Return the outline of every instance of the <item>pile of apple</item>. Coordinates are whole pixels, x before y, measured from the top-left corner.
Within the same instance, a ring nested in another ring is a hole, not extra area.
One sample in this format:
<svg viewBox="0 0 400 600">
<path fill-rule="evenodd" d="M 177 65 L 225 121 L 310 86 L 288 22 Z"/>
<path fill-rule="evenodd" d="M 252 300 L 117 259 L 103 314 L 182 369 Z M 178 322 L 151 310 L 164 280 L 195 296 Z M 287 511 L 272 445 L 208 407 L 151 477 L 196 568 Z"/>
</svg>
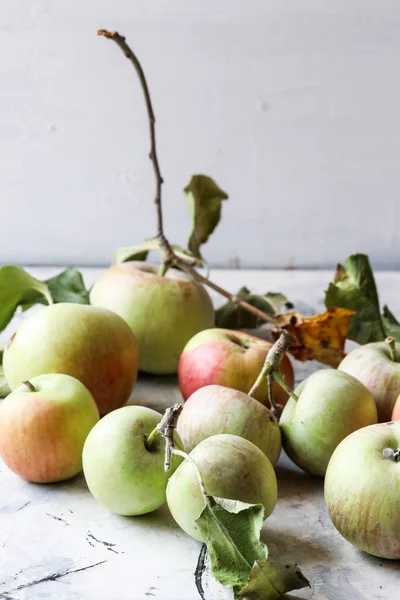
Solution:
<svg viewBox="0 0 400 600">
<path fill-rule="evenodd" d="M 214 328 L 214 309 L 205 289 L 181 272 L 170 268 L 162 278 L 150 264 L 131 262 L 112 267 L 91 289 L 91 306 L 61 303 L 46 307 L 26 319 L 9 341 L 3 360 L 5 375 L 13 392 L 0 404 L 0 455 L 11 470 L 31 482 L 46 483 L 68 479 L 83 470 L 89 488 L 95 498 L 113 512 L 123 515 L 140 515 L 157 509 L 166 501 L 175 520 L 192 538 L 202 539 L 195 522 L 204 505 L 195 464 L 210 495 L 264 505 L 265 518 L 273 511 L 277 500 L 277 482 L 274 468 L 283 447 L 294 463 L 311 474 L 324 477 L 326 506 L 333 522 L 342 535 L 363 551 L 387 558 L 400 558 L 400 422 L 386 422 L 400 417 L 400 346 L 392 341 L 359 347 L 347 356 L 337 370 L 324 369 L 308 377 L 288 396 L 294 382 L 292 363 L 284 356 L 279 367 L 286 389 L 274 382 L 273 397 L 284 407 L 279 422 L 270 409 L 267 381 L 259 384 L 251 397 L 248 393 L 263 366 L 272 344 L 248 334 Z M 169 472 L 164 471 L 165 441 L 158 428 L 162 415 L 146 407 L 126 405 L 140 370 L 156 374 L 177 373 L 184 404 L 174 435 L 174 447 L 189 454 L 191 461 L 173 453 Z"/>
</svg>

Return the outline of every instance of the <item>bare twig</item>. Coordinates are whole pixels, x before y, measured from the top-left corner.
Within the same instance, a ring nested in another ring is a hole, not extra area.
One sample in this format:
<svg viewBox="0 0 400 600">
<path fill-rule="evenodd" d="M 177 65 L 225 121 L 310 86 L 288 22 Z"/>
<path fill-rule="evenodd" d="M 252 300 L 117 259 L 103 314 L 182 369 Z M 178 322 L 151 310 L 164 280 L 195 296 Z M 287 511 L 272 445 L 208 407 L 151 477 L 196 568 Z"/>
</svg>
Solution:
<svg viewBox="0 0 400 600">
<path fill-rule="evenodd" d="M 164 264 L 170 262 L 174 255 L 169 243 L 165 236 L 163 228 L 163 220 L 161 199 L 163 179 L 161 173 L 158 160 L 156 147 L 155 124 L 156 121 L 149 90 L 143 69 L 137 57 L 126 42 L 125 37 L 116 32 L 110 32 L 101 28 L 96 34 L 112 40 L 118 45 L 124 54 L 132 63 L 138 75 L 143 91 L 149 120 L 151 147 L 149 157 L 153 164 L 156 182 L 156 189 L 155 202 L 157 214 L 157 236 L 160 242 L 160 246 L 164 253 Z"/>
<path fill-rule="evenodd" d="M 166 442 L 164 469 L 166 473 L 170 468 L 171 456 L 175 447 L 173 437 L 178 418 L 183 408 L 183 403 L 177 403 L 166 410 L 161 420 L 156 429 L 164 438 Z"/>
<path fill-rule="evenodd" d="M 293 395 L 293 391 L 289 390 L 279 372 L 280 363 L 285 353 L 294 341 L 294 339 L 286 330 L 282 330 L 278 339 L 271 348 L 267 355 L 262 369 L 256 380 L 248 394 L 249 396 L 253 396 L 262 384 L 265 377 L 267 377 L 268 389 L 268 395 L 273 414 L 279 419 L 283 407 L 275 402 L 273 392 L 273 380 L 275 379 L 279 385 L 281 385 L 289 395 Z"/>
<path fill-rule="evenodd" d="M 156 149 L 155 126 L 155 117 L 149 90 L 145 76 L 139 60 L 126 42 L 125 37 L 116 32 L 110 32 L 101 28 L 96 34 L 112 40 L 118 45 L 124 54 L 132 63 L 137 73 L 143 90 L 149 121 L 151 145 L 150 158 L 153 164 L 156 182 L 156 191 L 155 202 L 157 213 L 157 221 L 158 225 L 157 236 L 160 246 L 160 250 L 163 256 L 163 265 L 160 272 L 163 275 L 168 268 L 172 266 L 176 266 L 196 280 L 209 287 L 242 308 L 261 319 L 278 327 L 276 320 L 271 316 L 237 297 L 219 286 L 200 274 L 185 260 L 175 254 L 171 246 L 164 233 L 163 225 L 161 189 L 163 181 L 158 161 Z"/>
</svg>

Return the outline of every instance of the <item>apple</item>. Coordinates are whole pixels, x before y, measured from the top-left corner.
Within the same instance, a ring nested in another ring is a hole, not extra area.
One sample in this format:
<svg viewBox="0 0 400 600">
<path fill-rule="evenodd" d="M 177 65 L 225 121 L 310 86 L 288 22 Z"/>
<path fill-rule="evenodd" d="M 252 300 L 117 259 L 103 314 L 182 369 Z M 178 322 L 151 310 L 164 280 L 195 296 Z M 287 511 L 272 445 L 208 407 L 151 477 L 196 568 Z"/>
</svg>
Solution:
<svg viewBox="0 0 400 600">
<path fill-rule="evenodd" d="M 243 332 L 216 328 L 203 331 L 197 334 L 188 342 L 183 351 L 178 365 L 178 376 L 181 392 L 185 400 L 193 394 L 196 390 L 207 385 L 215 384 L 239 390 L 248 393 L 259 374 L 264 364 L 266 356 L 273 344 L 269 342 Z M 289 388 L 293 390 L 294 382 L 294 374 L 292 365 L 286 354 L 281 361 L 280 372 Z M 289 395 L 274 381 L 274 398 L 278 404 L 285 405 Z M 267 381 L 263 384 L 253 396 L 263 404 L 269 407 Z"/>
<path fill-rule="evenodd" d="M 164 473 L 165 442 L 161 435 L 155 435 L 150 444 L 146 440 L 160 422 L 162 415 L 149 408 L 138 406 L 126 406 L 106 415 L 92 430 L 87 438 L 83 451 L 83 470 L 89 489 L 97 501 L 116 514 L 131 516 L 144 514 L 155 510 L 165 503 L 167 480 L 183 459 L 175 455 L 171 456 L 171 470 Z M 180 449 L 182 446 L 178 436 L 174 433 L 176 446 Z"/>
<path fill-rule="evenodd" d="M 389 422 L 369 426 L 354 432 L 341 442 L 333 454 L 328 466 L 325 481 L 325 502 L 330 517 L 335 527 L 348 541 L 361 550 L 382 558 L 393 559 L 400 559 L 400 422 Z"/>
<path fill-rule="evenodd" d="M 331 369 L 325 369 L 316 372 L 305 379 L 295 390 L 298 400 L 290 398 L 283 411 L 280 420 L 283 447 L 295 464 L 314 475 L 324 476 L 329 461 L 335 449 L 344 438 L 354 431 L 377 422 L 377 410 L 372 396 L 363 384 L 349 374 Z"/>
<path fill-rule="evenodd" d="M 138 365 L 138 354 L 137 345 L 131 330 L 119 316 L 108 310 L 92 306 L 69 303 L 59 303 L 44 308 L 27 318 L 11 338 L 5 351 L 3 361 L 5 377 L 12 390 L 16 389 L 22 381 L 45 373 L 62 373 L 70 375 L 81 381 L 89 390 L 94 397 L 101 415 L 121 406 L 128 400 L 137 377 Z"/>
<path fill-rule="evenodd" d="M 39 483 L 48 483 L 61 481 L 72 477 L 82 470 L 82 451 L 85 440 L 91 429 L 99 420 L 99 413 L 93 397 L 87 388 L 77 379 L 65 374 L 44 374 L 27 381 L 4 399 L 0 405 L 0 456 L 12 471 L 28 481 Z"/>
<path fill-rule="evenodd" d="M 267 408 L 253 398 L 242 392 L 218 385 L 209 385 L 198 390 L 191 395 L 185 403 L 177 423 L 177 429 L 186 452 L 191 452 L 202 440 L 217 434 L 231 434 L 245 438 L 257 446 L 268 458 L 272 465 L 276 465 L 281 449 L 281 434 L 277 420 Z"/>
<path fill-rule="evenodd" d="M 197 466 L 201 474 L 207 494 L 219 497 L 250 503 L 258 503 L 263 504 L 266 518 L 273 512 L 277 499 L 277 482 L 274 470 L 270 462 L 263 452 L 249 441 L 237 436 L 228 434 L 220 434 L 208 438 L 199 443 L 190 453 L 191 458 Z M 196 468 L 190 460 L 185 460 L 170 478 L 167 487 L 167 503 L 172 515 L 180 527 L 189 535 L 199 541 L 204 541 L 195 522 L 202 511 L 205 502 L 200 489 Z"/>
<path fill-rule="evenodd" d="M 400 419 L 400 395 L 399 395 L 394 405 L 394 406 L 391 419 L 393 421 L 399 421 Z"/>
<path fill-rule="evenodd" d="M 350 374 L 355 377 L 365 385 L 371 393 L 376 403 L 378 410 L 378 421 L 383 422 L 390 420 L 395 402 L 400 393 L 400 343 L 396 343 L 395 348 L 396 360 L 393 360 L 390 347 L 387 342 L 379 342 L 364 345 L 355 349 L 346 356 L 339 365 L 339 370 Z"/>
<path fill-rule="evenodd" d="M 91 291 L 90 298 L 92 304 L 110 309 L 120 315 L 128 324 L 136 337 L 139 348 L 139 367 L 141 371 L 156 374 L 172 374 L 177 372 L 179 357 L 187 341 L 199 331 L 214 326 L 214 309 L 210 298 L 204 287 L 179 270 L 172 268 L 163 276 L 158 275 L 156 266 L 136 261 L 132 261 L 113 266 L 95 283 Z"/>
</svg>

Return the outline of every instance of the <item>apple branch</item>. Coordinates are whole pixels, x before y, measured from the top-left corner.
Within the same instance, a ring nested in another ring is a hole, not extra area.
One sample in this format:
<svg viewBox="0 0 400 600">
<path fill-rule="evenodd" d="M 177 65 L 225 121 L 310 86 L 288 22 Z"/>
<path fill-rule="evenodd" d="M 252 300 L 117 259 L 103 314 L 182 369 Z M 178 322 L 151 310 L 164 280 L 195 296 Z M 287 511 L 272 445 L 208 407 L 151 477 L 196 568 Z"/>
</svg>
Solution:
<svg viewBox="0 0 400 600">
<path fill-rule="evenodd" d="M 97 35 L 105 37 L 114 41 L 133 65 L 140 81 L 144 95 L 148 115 L 150 132 L 150 140 L 151 144 L 149 157 L 153 165 L 156 182 L 156 189 L 155 202 L 157 214 L 157 237 L 160 243 L 160 246 L 164 254 L 164 264 L 170 261 L 174 255 L 169 243 L 164 234 L 163 223 L 162 205 L 161 201 L 163 180 L 159 165 L 156 147 L 155 122 L 156 121 L 149 90 L 145 75 L 140 63 L 137 57 L 126 42 L 125 37 L 116 32 L 110 32 L 103 29 L 97 30 Z"/>
<path fill-rule="evenodd" d="M 172 453 L 179 453 L 179 451 L 175 449 L 174 440 L 174 431 L 180 414 L 183 408 L 183 403 L 177 403 L 171 407 L 167 408 L 160 422 L 155 429 L 163 436 L 166 442 L 165 454 L 164 471 L 168 472 L 170 468 L 171 457 Z"/>
<path fill-rule="evenodd" d="M 161 270 L 162 275 L 171 266 L 175 266 L 188 274 L 194 279 L 209 287 L 234 303 L 263 320 L 279 328 L 277 321 L 271 316 L 237 297 L 219 286 L 197 272 L 189 262 L 176 255 L 171 246 L 164 233 L 163 225 L 162 206 L 162 195 L 161 190 L 163 182 L 159 165 L 156 148 L 155 123 L 156 121 L 149 90 L 143 69 L 137 57 L 126 42 L 126 38 L 115 31 L 111 32 L 104 29 L 97 30 L 97 35 L 105 37 L 114 41 L 133 65 L 139 78 L 144 95 L 149 122 L 151 147 L 149 157 L 153 164 L 154 171 L 156 182 L 156 189 L 155 202 L 157 213 L 157 239 L 159 243 L 160 250 L 163 256 L 163 264 Z"/>
<path fill-rule="evenodd" d="M 280 336 L 268 352 L 262 369 L 251 389 L 247 395 L 254 397 L 254 395 L 263 382 L 265 377 L 267 377 L 269 399 L 272 409 L 273 414 L 279 419 L 283 407 L 275 402 L 273 392 L 273 379 L 289 394 L 297 400 L 297 396 L 289 389 L 281 375 L 279 370 L 281 361 L 285 353 L 289 347 L 295 340 L 286 330 L 281 330 Z"/>
</svg>

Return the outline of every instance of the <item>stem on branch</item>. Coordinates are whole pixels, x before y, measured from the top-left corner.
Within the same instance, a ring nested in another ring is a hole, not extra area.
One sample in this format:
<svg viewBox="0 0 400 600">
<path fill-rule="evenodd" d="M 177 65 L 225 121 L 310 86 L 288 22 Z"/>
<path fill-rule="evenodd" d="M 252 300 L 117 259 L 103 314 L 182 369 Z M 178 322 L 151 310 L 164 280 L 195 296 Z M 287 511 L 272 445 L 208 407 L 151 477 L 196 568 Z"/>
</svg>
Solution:
<svg viewBox="0 0 400 600">
<path fill-rule="evenodd" d="M 174 431 L 180 414 L 183 408 L 183 403 L 177 403 L 166 410 L 161 420 L 156 429 L 164 438 L 166 442 L 165 453 L 164 471 L 168 472 L 170 468 L 171 456 L 175 449 L 174 440 Z"/>
<path fill-rule="evenodd" d="M 155 123 L 156 122 L 150 94 L 144 72 L 137 57 L 126 42 L 125 37 L 116 32 L 110 32 L 104 29 L 99 29 L 96 34 L 112 40 L 117 44 L 124 54 L 133 65 L 139 78 L 141 84 L 145 99 L 149 122 L 151 147 L 149 156 L 153 164 L 154 171 L 156 182 L 156 189 L 155 202 L 157 214 L 157 237 L 163 258 L 163 263 L 160 269 L 160 275 L 164 275 L 167 270 L 170 266 L 175 266 L 188 274 L 194 279 L 209 287 L 242 308 L 263 320 L 279 328 L 279 325 L 273 317 L 244 301 L 227 291 L 200 274 L 186 261 L 176 255 L 171 246 L 164 233 L 162 209 L 162 195 L 161 190 L 163 182 L 159 165 L 156 148 Z"/>
<path fill-rule="evenodd" d="M 285 353 L 294 341 L 294 338 L 285 330 L 281 330 L 280 336 L 268 352 L 262 369 L 251 389 L 247 394 L 253 397 L 264 381 L 267 376 L 268 394 L 271 407 L 271 411 L 278 420 L 282 412 L 283 407 L 275 402 L 273 391 L 273 380 L 275 379 L 277 382 L 286 392 L 297 400 L 297 396 L 289 389 L 280 374 L 280 363 Z"/>
<path fill-rule="evenodd" d="M 395 339 L 390 336 L 385 339 L 385 341 L 388 345 L 389 349 L 390 357 L 393 362 L 397 362 L 396 343 Z"/>
</svg>

